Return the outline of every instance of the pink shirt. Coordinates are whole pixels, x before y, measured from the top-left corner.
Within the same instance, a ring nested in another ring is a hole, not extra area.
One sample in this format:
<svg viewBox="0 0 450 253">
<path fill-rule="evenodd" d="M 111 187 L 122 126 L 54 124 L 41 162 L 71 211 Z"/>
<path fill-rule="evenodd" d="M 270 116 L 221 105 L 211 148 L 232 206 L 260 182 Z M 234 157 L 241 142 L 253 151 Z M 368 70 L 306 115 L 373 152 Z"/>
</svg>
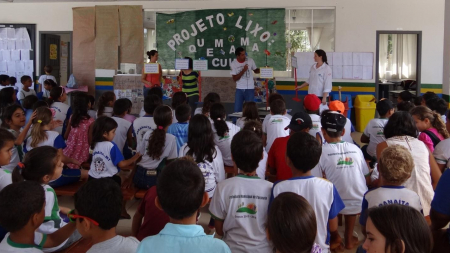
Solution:
<svg viewBox="0 0 450 253">
<path fill-rule="evenodd" d="M 426 134 L 422 132 L 419 135 L 418 139 L 422 141 L 427 146 L 431 153 L 432 152 L 434 151 L 434 146 L 432 141 L 430 137 Z M 445 139 L 444 138 L 437 130 L 438 129 L 433 128 L 429 128 L 428 131 L 430 131 L 436 135 L 441 141 Z"/>
<path fill-rule="evenodd" d="M 127 114 L 122 118 L 130 122 L 131 123 L 133 123 L 136 118 L 135 116 L 128 114 Z"/>
</svg>

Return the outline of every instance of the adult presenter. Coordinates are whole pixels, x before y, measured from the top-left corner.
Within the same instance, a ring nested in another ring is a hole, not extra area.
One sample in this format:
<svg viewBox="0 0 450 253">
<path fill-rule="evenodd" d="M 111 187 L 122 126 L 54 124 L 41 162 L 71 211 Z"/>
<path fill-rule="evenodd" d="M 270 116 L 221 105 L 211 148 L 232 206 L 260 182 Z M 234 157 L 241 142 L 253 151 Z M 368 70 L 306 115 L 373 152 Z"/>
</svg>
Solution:
<svg viewBox="0 0 450 253">
<path fill-rule="evenodd" d="M 260 73 L 260 69 L 256 67 L 256 65 L 253 59 L 246 57 L 246 54 L 244 48 L 238 47 L 235 52 L 236 58 L 230 65 L 231 69 L 231 74 L 233 79 L 236 83 L 235 103 L 234 112 L 241 112 L 243 105 L 244 101 L 249 102 L 254 101 L 254 82 L 253 73 Z"/>
<path fill-rule="evenodd" d="M 325 51 L 319 49 L 315 51 L 314 56 L 314 60 L 316 63 L 311 66 L 309 74 L 309 79 L 304 83 L 297 88 L 298 90 L 308 85 L 308 94 L 315 94 L 321 101 L 324 106 L 327 102 L 327 98 L 329 94 L 332 90 L 332 71 L 331 67 L 327 64 L 327 57 Z"/>
<path fill-rule="evenodd" d="M 157 64 L 159 65 L 159 72 L 154 74 L 145 74 L 145 66 L 143 67 L 141 80 L 144 85 L 144 96 L 147 96 L 148 92 L 151 88 L 156 87 L 162 88 L 161 84 L 162 82 L 162 72 L 161 65 Z M 147 55 L 150 61 L 150 63 L 156 63 L 158 59 L 158 53 L 156 50 L 152 50 L 147 52 Z"/>
</svg>

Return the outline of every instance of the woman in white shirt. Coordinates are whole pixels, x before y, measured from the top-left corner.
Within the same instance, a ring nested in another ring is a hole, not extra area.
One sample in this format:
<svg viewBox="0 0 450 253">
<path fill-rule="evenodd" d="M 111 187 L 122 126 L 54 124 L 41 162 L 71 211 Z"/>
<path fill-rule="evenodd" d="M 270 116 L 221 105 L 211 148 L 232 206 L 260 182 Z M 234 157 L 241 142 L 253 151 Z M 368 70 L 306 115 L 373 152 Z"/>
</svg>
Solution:
<svg viewBox="0 0 450 253">
<path fill-rule="evenodd" d="M 297 91 L 306 86 L 309 86 L 308 90 L 308 94 L 315 94 L 321 100 L 323 105 L 326 105 L 327 98 L 332 89 L 332 71 L 331 67 L 327 64 L 327 57 L 325 51 L 320 49 L 315 51 L 314 55 L 314 59 L 316 63 L 312 65 L 309 74 L 309 79 L 304 83 L 297 88 Z"/>
</svg>

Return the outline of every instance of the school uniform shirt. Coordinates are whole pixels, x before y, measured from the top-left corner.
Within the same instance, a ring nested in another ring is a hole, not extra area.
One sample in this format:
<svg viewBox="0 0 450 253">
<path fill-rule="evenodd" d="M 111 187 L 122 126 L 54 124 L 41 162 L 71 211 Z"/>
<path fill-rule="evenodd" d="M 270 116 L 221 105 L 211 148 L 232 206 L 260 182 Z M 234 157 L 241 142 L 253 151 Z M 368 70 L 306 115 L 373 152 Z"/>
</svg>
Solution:
<svg viewBox="0 0 450 253">
<path fill-rule="evenodd" d="M 376 118 L 378 119 L 374 119 L 370 120 L 366 127 L 364 131 L 364 135 L 370 138 L 370 141 L 367 148 L 367 153 L 373 157 L 376 157 L 376 149 L 378 144 L 385 141 L 386 140 L 384 136 L 384 128 L 388 121 L 388 119 L 386 118 Z"/>
<path fill-rule="evenodd" d="M 345 206 L 335 186 L 329 181 L 325 179 L 312 176 L 306 176 L 304 177 L 295 177 L 284 181 L 280 181 L 274 184 L 270 201 L 270 203 L 280 194 L 284 192 L 292 192 L 304 197 L 315 211 L 317 224 L 317 233 L 315 241 L 322 248 L 323 252 L 329 252 L 329 248 L 330 234 L 328 228 L 328 221 L 334 218 L 343 210 Z"/>
<path fill-rule="evenodd" d="M 261 161 L 259 162 L 258 167 L 256 170 L 257 176 L 262 179 L 265 179 L 266 170 L 268 157 L 268 153 L 264 150 L 263 151 L 263 157 Z"/>
<path fill-rule="evenodd" d="M 189 123 L 187 122 L 178 123 L 180 122 L 170 125 L 167 131 L 167 133 L 171 134 L 174 136 L 175 136 L 177 144 L 177 152 L 179 152 L 181 147 L 188 141 L 188 133 Z"/>
<path fill-rule="evenodd" d="M 172 109 L 172 124 L 174 124 L 178 122 L 177 118 L 176 120 L 175 109 Z"/>
<path fill-rule="evenodd" d="M 30 87 L 29 91 L 26 91 L 22 89 L 18 91 L 17 98 L 19 101 L 25 99 L 25 97 L 32 95 L 36 96 L 36 92 L 32 89 Z"/>
<path fill-rule="evenodd" d="M 139 117 L 141 117 L 145 116 L 146 113 L 143 107 L 142 107 L 139 114 Z"/>
<path fill-rule="evenodd" d="M 329 64 L 323 63 L 318 69 L 317 67 L 317 63 L 316 63 L 311 66 L 309 74 L 309 78 L 307 82 L 309 84 L 308 89 L 308 94 L 314 94 L 319 97 L 323 97 L 323 93 L 330 93 L 332 89 L 332 70 L 330 66 L 327 65 Z"/>
<path fill-rule="evenodd" d="M 342 140 L 350 143 L 354 144 L 354 142 L 351 136 L 352 128 L 352 124 L 350 120 L 351 119 L 346 118 L 346 123 L 344 127 L 345 131 L 344 135 L 342 136 Z"/>
<path fill-rule="evenodd" d="M 68 113 L 69 108 L 70 106 L 64 103 L 60 102 L 55 102 L 51 104 L 50 108 L 52 111 L 54 120 L 59 120 L 66 123 L 67 122 L 68 122 L 70 116 Z M 54 131 L 56 131 L 60 134 L 62 134 L 63 128 L 63 126 L 59 126 L 55 128 Z"/>
<path fill-rule="evenodd" d="M 12 176 L 11 172 L 3 169 L 3 167 L 1 167 L 0 170 L 0 191 L 8 185 L 12 184 Z"/>
<path fill-rule="evenodd" d="M 226 179 L 224 165 L 221 150 L 215 145 L 215 150 L 216 152 L 215 157 L 213 153 L 213 161 L 211 162 L 204 160 L 205 161 L 197 164 L 204 177 L 205 181 L 205 192 L 207 192 L 210 199 L 214 194 L 217 183 L 218 183 Z M 187 154 L 190 149 L 186 144 L 182 146 L 179 152 L 179 157 L 183 157 L 187 155 Z M 194 159 L 195 161 L 195 156 Z"/>
<path fill-rule="evenodd" d="M 322 154 L 318 165 L 314 168 L 312 172 L 314 176 L 322 177 L 322 173 L 325 173 L 327 179 L 333 183 L 337 189 L 346 207 L 341 212 L 341 214 L 355 214 L 360 213 L 362 200 L 367 190 L 365 175 L 370 174 L 361 150 L 354 144 L 342 141 L 337 143 L 327 143 L 322 146 Z"/>
<path fill-rule="evenodd" d="M 231 156 L 231 142 L 235 134 L 237 134 L 240 130 L 240 128 L 230 122 L 226 122 L 227 125 L 229 130 L 225 133 L 224 137 L 218 136 L 217 132 L 215 128 L 214 124 L 212 124 L 212 130 L 214 134 L 214 141 L 215 143 L 219 148 L 222 154 L 224 164 L 227 166 L 233 166 L 233 162 Z"/>
<path fill-rule="evenodd" d="M 408 189 L 403 186 L 381 186 L 381 187 L 370 190 L 365 194 L 362 204 L 362 209 L 360 219 L 360 224 L 365 226 L 367 219 L 368 209 L 374 207 L 380 207 L 385 205 L 394 204 L 404 205 L 412 207 L 418 211 L 423 213 L 421 204 L 419 196 L 415 192 Z"/>
<path fill-rule="evenodd" d="M 112 238 L 93 245 L 86 253 L 102 253 L 107 252 L 112 253 L 116 252 L 125 253 L 135 253 L 138 246 L 140 242 L 134 237 L 130 236 L 131 237 L 125 237 L 118 235 L 116 235 L 116 236 Z"/>
<path fill-rule="evenodd" d="M 267 114 L 264 119 L 262 125 L 263 130 L 266 126 L 267 128 L 267 125 L 272 115 L 271 114 Z M 290 119 L 289 120 L 293 119 L 292 118 L 292 116 L 290 114 L 286 113 L 286 114 L 282 116 L 284 116 Z M 270 151 L 268 150 L 267 150 L 268 152 Z"/>
<path fill-rule="evenodd" d="M 21 157 L 23 157 L 23 153 L 22 146 L 20 145 L 14 145 L 11 151 L 11 158 L 9 164 L 3 166 L 0 168 L 6 171 L 12 172 L 21 160 Z M 16 139 L 20 133 L 12 129 L 9 129 L 7 130 L 13 134 Z"/>
<path fill-rule="evenodd" d="M 42 90 L 43 91 L 45 90 L 44 85 L 45 80 L 50 79 L 54 81 L 56 83 L 57 83 L 56 80 L 56 78 L 52 75 L 41 75 L 38 80 L 39 84 L 41 84 Z"/>
<path fill-rule="evenodd" d="M 122 118 L 114 116 L 114 117 L 111 118 L 114 119 L 118 125 L 118 127 L 116 129 L 115 136 L 113 140 L 114 144 L 115 142 L 122 154 L 123 149 L 125 146 L 127 139 L 127 135 L 129 130 L 131 126 L 131 123 L 128 121 Z"/>
<path fill-rule="evenodd" d="M 315 114 L 309 114 L 309 115 L 311 118 L 313 126 L 309 131 L 308 133 L 315 138 L 317 133 L 321 133 L 321 126 L 322 128 L 321 121 L 321 117 L 319 115 Z"/>
<path fill-rule="evenodd" d="M 46 131 L 47 136 L 47 140 L 45 140 L 39 143 L 36 147 L 46 146 L 50 146 L 55 148 L 58 149 L 62 149 L 66 148 L 66 144 L 63 138 L 58 132 L 52 131 Z M 31 148 L 32 136 L 28 136 L 30 137 L 26 138 L 23 144 L 23 149 L 24 153 L 26 153 L 34 148 L 32 146 Z"/>
<path fill-rule="evenodd" d="M 209 209 L 212 217 L 223 222 L 223 241 L 227 243 L 233 253 L 238 252 L 263 252 L 272 253 L 273 249 L 266 238 L 265 232 L 268 212 L 269 201 L 271 193 L 272 183 L 264 180 L 256 176 L 252 177 L 243 175 L 238 176 L 228 179 L 218 184 L 215 194 L 211 201 Z"/>
<path fill-rule="evenodd" d="M 201 114 L 202 114 L 202 107 L 197 107 L 194 112 L 194 115 Z"/>
<path fill-rule="evenodd" d="M 290 123 L 290 119 L 287 117 L 283 115 L 272 115 L 266 125 L 263 125 L 263 131 L 267 136 L 266 146 L 266 150 L 270 152 L 270 149 L 272 145 L 276 138 L 288 136 L 290 130 L 288 129 L 284 130 Z"/>
<path fill-rule="evenodd" d="M 237 118 L 236 124 L 239 128 L 243 129 L 245 125 L 246 121 L 246 117 L 242 117 L 238 119 Z"/>
<path fill-rule="evenodd" d="M 45 196 L 46 200 L 45 205 L 45 216 L 44 221 L 37 230 L 39 232 L 45 234 L 51 234 L 55 232 L 67 224 L 61 217 L 59 208 L 57 195 L 52 187 L 48 185 L 42 185 L 45 192 Z M 52 252 L 56 251 L 63 246 L 67 241 L 66 239 L 63 243 L 56 247 L 51 248 L 47 248 L 43 251 L 48 252 Z"/>
<path fill-rule="evenodd" d="M 442 140 L 438 145 L 437 144 L 433 152 L 433 155 L 435 159 L 438 164 L 444 164 L 447 166 L 445 167 L 450 167 L 450 139 L 444 139 L 446 140 Z"/>
<path fill-rule="evenodd" d="M 50 90 L 43 89 L 42 92 L 42 97 L 45 98 L 49 98 L 50 96 Z"/>
<path fill-rule="evenodd" d="M 15 253 L 19 252 L 26 253 L 43 253 L 42 249 L 44 244 L 45 244 L 47 237 L 47 235 L 35 231 L 34 234 L 34 245 L 22 244 L 13 242 L 9 237 L 10 237 L 10 233 L 7 233 L 2 241 L 1 240 L 0 247 L 0 252 L 5 253 Z"/>
<path fill-rule="evenodd" d="M 111 177 L 118 173 L 120 170 L 117 166 L 119 162 L 124 160 L 123 156 L 117 145 L 113 142 L 108 141 L 104 141 L 96 144 L 93 153 L 90 169 L 88 173 L 90 177 L 96 178 L 100 178 Z"/>
<path fill-rule="evenodd" d="M 93 110 L 88 110 L 88 115 L 95 120 L 97 119 L 97 111 Z"/>
<path fill-rule="evenodd" d="M 159 166 L 160 162 L 167 158 L 167 160 L 172 160 L 177 158 L 178 156 L 176 143 L 176 139 L 173 135 L 166 133 L 165 143 L 164 145 L 162 154 L 159 159 L 154 159 L 148 155 L 148 150 L 149 140 L 153 131 L 153 130 L 146 132 L 143 139 L 137 147 L 136 151 L 142 154 L 142 158 L 138 165 L 146 169 L 155 169 Z"/>
<path fill-rule="evenodd" d="M 106 107 L 105 106 L 104 111 L 102 115 L 98 115 L 98 111 L 97 113 L 97 117 L 102 116 L 112 117 L 113 113 L 113 107 Z"/>
<path fill-rule="evenodd" d="M 132 131 L 133 135 L 136 139 L 137 145 L 139 145 L 142 141 L 144 136 L 147 131 L 151 130 L 156 129 L 156 125 L 152 116 L 148 115 L 136 119 L 132 124 Z"/>
<path fill-rule="evenodd" d="M 248 68 L 246 72 L 242 75 L 240 79 L 236 81 L 236 88 L 239 89 L 254 89 L 254 85 L 253 72 L 257 68 L 255 63 L 253 59 L 247 57 L 245 61 L 241 63 L 235 59 L 231 62 L 230 66 L 231 70 L 230 74 L 233 75 L 238 75 L 243 69 L 245 65 L 248 65 Z"/>
</svg>

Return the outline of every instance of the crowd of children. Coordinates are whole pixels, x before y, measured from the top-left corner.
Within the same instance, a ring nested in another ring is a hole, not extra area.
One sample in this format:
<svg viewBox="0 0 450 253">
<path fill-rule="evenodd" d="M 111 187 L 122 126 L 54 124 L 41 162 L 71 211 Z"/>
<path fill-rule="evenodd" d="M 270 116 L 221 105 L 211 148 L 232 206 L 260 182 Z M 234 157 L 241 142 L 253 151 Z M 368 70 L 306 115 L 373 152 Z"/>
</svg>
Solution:
<svg viewBox="0 0 450 253">
<path fill-rule="evenodd" d="M 393 103 L 387 100 L 378 101 L 376 108 L 380 117 L 370 121 L 361 137 L 361 142 L 369 144 L 360 148 L 351 137 L 351 122 L 344 114 L 345 106 L 339 101 L 330 102 L 328 111 L 318 112 L 322 101 L 312 93 L 304 98 L 302 107 L 292 116 L 287 113 L 285 101 L 280 94 L 269 96 L 270 112 L 261 123 L 255 102 L 244 103 L 243 116 L 234 124 L 227 120 L 227 112 L 217 93 L 207 93 L 202 107 L 194 110 L 189 96 L 182 92 L 174 93 L 171 106 L 164 104 L 160 87 L 148 89 L 139 118 L 130 114 L 132 103 L 127 99 L 116 99 L 114 92 L 104 92 L 98 100 L 84 93 L 77 93 L 68 106 L 65 88 L 58 86 L 51 76 L 51 67 L 40 80 L 44 101 L 40 101 L 31 87 L 31 77 L 23 76 L 19 91 L 9 86 L 10 81 L 1 76 L 0 105 L 0 238 L 0 252 L 53 252 L 65 249 L 82 237 L 90 239 L 93 245 L 88 252 L 292 252 L 315 253 L 357 248 L 360 242 L 353 232 L 358 216 L 366 240 L 357 252 L 447 252 L 450 246 L 443 227 L 450 221 L 449 200 L 447 196 L 449 173 L 445 170 L 450 160 L 450 139 L 442 99 L 430 93 L 424 95 L 420 105 L 415 106 L 411 95 L 400 93 L 397 113 Z M 129 219 L 121 189 L 132 187 L 147 191 L 134 216 L 131 229 L 133 237 L 118 236 L 115 229 L 120 219 Z M 81 180 L 88 181 L 76 192 L 74 211 L 59 205 L 55 189 Z M 212 214 L 209 227 L 216 235 L 207 234 L 197 223 L 203 206 Z M 237 170 L 238 176 L 226 179 L 225 167 Z M 339 219 L 344 216 L 343 239 L 338 232 Z M 433 235 L 437 243 L 433 250 Z"/>
</svg>

